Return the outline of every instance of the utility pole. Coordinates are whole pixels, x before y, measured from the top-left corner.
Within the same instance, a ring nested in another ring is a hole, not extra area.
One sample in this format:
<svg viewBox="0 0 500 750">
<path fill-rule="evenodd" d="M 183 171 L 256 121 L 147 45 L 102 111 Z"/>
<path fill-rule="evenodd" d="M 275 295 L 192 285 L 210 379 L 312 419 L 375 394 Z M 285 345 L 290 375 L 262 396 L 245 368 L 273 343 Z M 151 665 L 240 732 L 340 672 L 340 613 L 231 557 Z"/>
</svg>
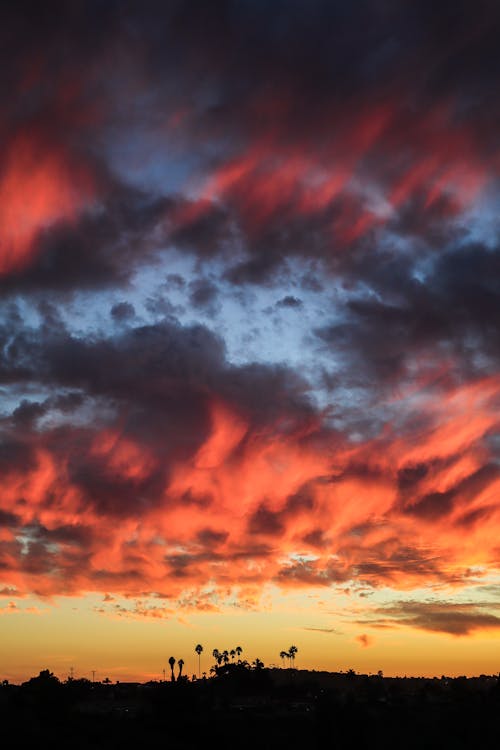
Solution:
<svg viewBox="0 0 500 750">
<path fill-rule="evenodd" d="M 92 683 L 96 682 L 95 681 L 95 670 L 92 670 Z"/>
<path fill-rule="evenodd" d="M 70 668 L 70 680 L 73 680 L 74 678 L 74 668 L 72 665 Z"/>
</svg>

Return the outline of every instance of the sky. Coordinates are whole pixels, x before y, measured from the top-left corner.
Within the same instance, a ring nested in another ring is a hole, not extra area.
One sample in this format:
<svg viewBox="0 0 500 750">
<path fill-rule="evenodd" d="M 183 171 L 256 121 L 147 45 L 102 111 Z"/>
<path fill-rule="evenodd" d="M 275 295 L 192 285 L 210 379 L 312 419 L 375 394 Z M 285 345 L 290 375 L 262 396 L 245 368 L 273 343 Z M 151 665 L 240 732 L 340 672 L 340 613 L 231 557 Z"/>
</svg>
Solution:
<svg viewBox="0 0 500 750">
<path fill-rule="evenodd" d="M 47 667 L 57 674 L 116 679 L 159 679 L 171 656 L 184 659 L 188 675 L 198 671 L 195 644 L 203 644 L 202 671 L 210 672 L 212 650 L 243 647 L 243 657 L 280 665 L 279 653 L 295 644 L 299 668 L 428 675 L 497 673 L 500 668 L 500 265 L 498 200 L 500 191 L 499 6 L 495 0 L 356 0 L 257 0 L 183 1 L 81 0 L 39 3 L 20 0 L 0 8 L 0 577 L 1 678 L 19 682 Z"/>
</svg>

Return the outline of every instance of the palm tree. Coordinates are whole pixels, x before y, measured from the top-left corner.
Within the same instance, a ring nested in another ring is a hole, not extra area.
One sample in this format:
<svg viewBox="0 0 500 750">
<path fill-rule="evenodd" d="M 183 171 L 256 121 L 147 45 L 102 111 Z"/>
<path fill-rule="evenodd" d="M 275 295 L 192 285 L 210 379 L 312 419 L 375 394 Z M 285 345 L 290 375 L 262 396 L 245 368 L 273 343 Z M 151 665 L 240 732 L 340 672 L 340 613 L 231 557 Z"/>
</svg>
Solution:
<svg viewBox="0 0 500 750">
<path fill-rule="evenodd" d="M 220 666 L 223 660 L 223 655 L 218 649 L 214 649 L 212 653 L 214 658 L 216 660 L 216 664 Z"/>
<path fill-rule="evenodd" d="M 298 649 L 296 646 L 292 645 L 289 649 L 289 653 L 292 664 L 293 667 L 294 665 L 295 659 L 295 655 L 298 651 Z"/>
<path fill-rule="evenodd" d="M 236 653 L 235 649 L 231 649 L 230 654 L 232 662 L 234 660 Z"/>
<path fill-rule="evenodd" d="M 288 652 L 283 650 L 280 653 L 280 659 L 282 660 L 283 666 L 284 668 L 285 664 L 285 660 L 290 656 Z"/>
<path fill-rule="evenodd" d="M 180 681 L 182 674 L 182 670 L 184 665 L 184 661 L 182 658 L 178 660 L 178 676 L 177 680 Z"/>
<path fill-rule="evenodd" d="M 228 650 L 224 650 L 222 654 L 222 658 L 224 662 L 224 664 L 227 664 L 229 661 L 229 654 Z"/>
<path fill-rule="evenodd" d="M 235 649 L 236 653 L 238 657 L 238 660 L 240 660 L 240 657 L 243 650 L 241 646 L 237 646 Z"/>
<path fill-rule="evenodd" d="M 172 655 L 169 659 L 169 663 L 171 670 L 171 679 L 174 683 L 175 680 L 174 669 L 175 662 L 176 664 L 176 660 Z"/>
<path fill-rule="evenodd" d="M 203 647 L 201 644 L 197 644 L 195 648 L 195 652 L 197 653 L 199 662 L 199 671 L 198 676 L 201 677 L 201 654 L 203 651 Z"/>
</svg>

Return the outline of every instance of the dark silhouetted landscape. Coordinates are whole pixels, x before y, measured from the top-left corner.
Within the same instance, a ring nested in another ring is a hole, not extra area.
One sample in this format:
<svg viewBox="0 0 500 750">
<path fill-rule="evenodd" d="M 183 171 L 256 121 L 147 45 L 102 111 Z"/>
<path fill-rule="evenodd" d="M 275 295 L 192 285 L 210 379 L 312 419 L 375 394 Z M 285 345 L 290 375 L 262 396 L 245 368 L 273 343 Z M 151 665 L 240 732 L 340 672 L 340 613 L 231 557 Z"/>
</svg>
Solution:
<svg viewBox="0 0 500 750">
<path fill-rule="evenodd" d="M 357 674 L 352 670 L 340 673 L 286 669 L 266 668 L 259 659 L 252 663 L 240 661 L 214 665 L 211 676 L 190 680 L 184 675 L 158 682 L 136 683 L 68 679 L 62 682 L 47 669 L 19 686 L 4 681 L 0 689 L 1 718 L 4 735 L 15 737 L 17 746 L 109 749 L 127 747 L 146 747 L 194 748 L 208 745 L 220 748 L 329 748 L 341 750 L 353 748 L 465 748 L 494 746 L 498 736 L 498 718 L 500 706 L 500 676 L 482 675 L 478 677 L 392 678 L 376 675 Z"/>
</svg>

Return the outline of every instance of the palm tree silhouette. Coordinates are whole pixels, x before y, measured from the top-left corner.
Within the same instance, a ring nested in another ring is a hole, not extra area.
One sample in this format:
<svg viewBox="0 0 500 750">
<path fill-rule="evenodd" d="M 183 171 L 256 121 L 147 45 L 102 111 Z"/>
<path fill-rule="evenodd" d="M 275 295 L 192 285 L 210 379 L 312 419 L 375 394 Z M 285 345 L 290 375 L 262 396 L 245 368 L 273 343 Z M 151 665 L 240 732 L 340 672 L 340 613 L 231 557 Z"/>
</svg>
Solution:
<svg viewBox="0 0 500 750">
<path fill-rule="evenodd" d="M 229 661 L 229 654 L 228 650 L 224 650 L 222 654 L 222 657 L 225 664 L 227 664 Z"/>
<path fill-rule="evenodd" d="M 237 646 L 235 649 L 235 651 L 238 657 L 238 660 L 240 660 L 240 657 L 243 650 L 241 646 Z"/>
<path fill-rule="evenodd" d="M 283 650 L 280 653 L 280 659 L 282 660 L 283 666 L 283 668 L 285 664 L 285 660 L 290 656 L 288 652 Z"/>
<path fill-rule="evenodd" d="M 298 651 L 298 649 L 295 645 L 291 645 L 289 649 L 289 653 L 292 664 L 293 667 L 294 665 L 295 659 L 295 655 Z"/>
<path fill-rule="evenodd" d="M 196 652 L 198 656 L 199 666 L 198 676 L 201 677 L 201 654 L 203 651 L 203 647 L 201 644 L 197 644 L 195 648 L 195 652 Z"/>
<path fill-rule="evenodd" d="M 180 681 L 182 674 L 182 670 L 184 665 L 184 661 L 182 658 L 178 660 L 178 676 L 177 680 Z"/>
<path fill-rule="evenodd" d="M 175 662 L 176 664 L 176 659 L 172 656 L 168 659 L 171 670 L 171 679 L 174 683 L 175 680 L 174 669 Z"/>
<path fill-rule="evenodd" d="M 232 662 L 234 660 L 236 653 L 235 649 L 231 649 L 230 654 Z"/>
</svg>

